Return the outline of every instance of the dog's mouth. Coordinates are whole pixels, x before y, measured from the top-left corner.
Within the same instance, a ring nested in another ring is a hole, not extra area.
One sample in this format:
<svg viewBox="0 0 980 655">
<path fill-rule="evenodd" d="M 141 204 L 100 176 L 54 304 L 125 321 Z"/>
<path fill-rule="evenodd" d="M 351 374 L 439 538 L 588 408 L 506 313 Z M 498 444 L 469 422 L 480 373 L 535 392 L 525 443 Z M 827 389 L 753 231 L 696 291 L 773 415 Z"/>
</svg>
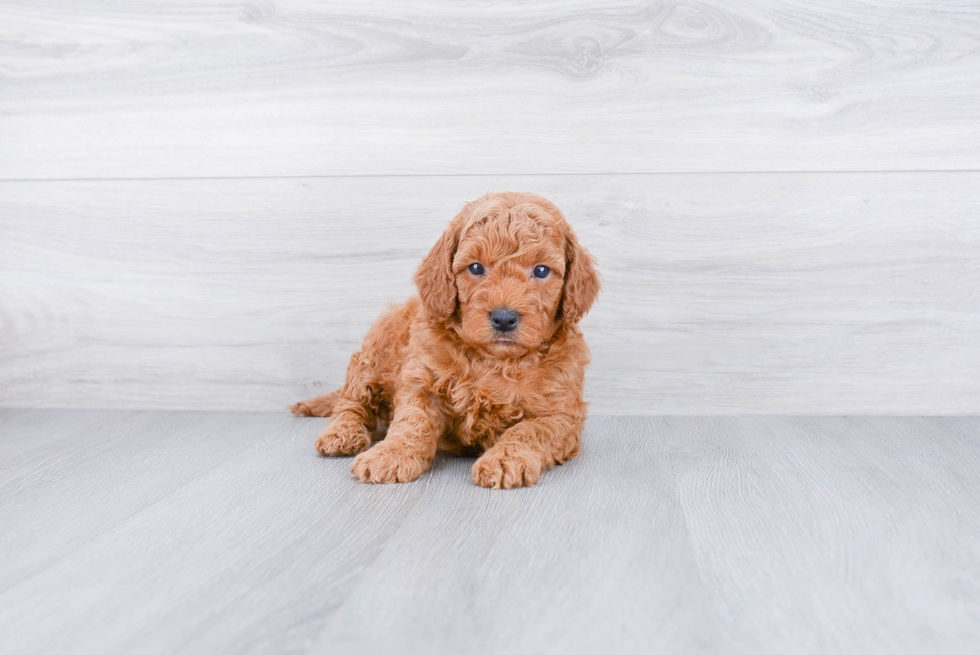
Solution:
<svg viewBox="0 0 980 655">
<path fill-rule="evenodd" d="M 517 343 L 516 339 L 512 336 L 504 334 L 495 334 L 492 339 L 492 343 L 499 345 L 513 345 Z"/>
</svg>

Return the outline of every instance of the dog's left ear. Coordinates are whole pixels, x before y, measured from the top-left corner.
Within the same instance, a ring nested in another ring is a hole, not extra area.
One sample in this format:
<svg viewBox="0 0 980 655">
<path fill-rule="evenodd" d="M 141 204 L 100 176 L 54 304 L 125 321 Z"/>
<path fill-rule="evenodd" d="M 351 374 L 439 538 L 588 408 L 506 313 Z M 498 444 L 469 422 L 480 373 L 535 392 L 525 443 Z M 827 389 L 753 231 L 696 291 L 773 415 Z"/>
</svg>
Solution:
<svg viewBox="0 0 980 655">
<path fill-rule="evenodd" d="M 423 304 L 431 316 L 441 321 L 448 320 L 456 310 L 457 302 L 457 291 L 452 266 L 453 259 L 458 246 L 464 219 L 469 209 L 469 205 L 456 216 L 419 266 L 415 274 L 414 280 L 419 292 Z"/>
<path fill-rule="evenodd" d="M 576 323 L 586 315 L 596 299 L 601 288 L 600 281 L 591 256 L 579 243 L 575 235 L 569 230 L 566 236 L 566 267 L 560 314 L 563 320 Z"/>
</svg>

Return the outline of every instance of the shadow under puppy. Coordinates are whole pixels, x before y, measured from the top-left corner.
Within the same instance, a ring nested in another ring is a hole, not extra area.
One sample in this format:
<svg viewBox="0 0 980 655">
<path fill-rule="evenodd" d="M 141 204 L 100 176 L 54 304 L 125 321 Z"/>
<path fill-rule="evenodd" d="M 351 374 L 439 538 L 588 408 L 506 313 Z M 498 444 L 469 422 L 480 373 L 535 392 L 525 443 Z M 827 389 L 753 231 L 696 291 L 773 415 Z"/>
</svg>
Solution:
<svg viewBox="0 0 980 655">
<path fill-rule="evenodd" d="M 588 312 L 601 287 L 591 257 L 582 247 L 558 207 L 538 195 L 511 192 L 491 194 L 465 205 L 420 265 L 414 278 L 420 295 L 385 312 L 367 333 L 361 351 L 352 355 L 342 389 L 292 406 L 294 414 L 334 417 L 316 441 L 317 451 L 327 456 L 356 455 L 350 470 L 362 481 L 380 483 L 413 481 L 429 468 L 439 447 L 460 454 L 482 454 L 472 467 L 473 482 L 484 487 L 509 488 L 535 484 L 543 471 L 577 456 L 586 413 L 582 392 L 589 351 L 577 323 Z M 372 448 L 372 432 L 389 424 L 385 438 Z"/>
</svg>

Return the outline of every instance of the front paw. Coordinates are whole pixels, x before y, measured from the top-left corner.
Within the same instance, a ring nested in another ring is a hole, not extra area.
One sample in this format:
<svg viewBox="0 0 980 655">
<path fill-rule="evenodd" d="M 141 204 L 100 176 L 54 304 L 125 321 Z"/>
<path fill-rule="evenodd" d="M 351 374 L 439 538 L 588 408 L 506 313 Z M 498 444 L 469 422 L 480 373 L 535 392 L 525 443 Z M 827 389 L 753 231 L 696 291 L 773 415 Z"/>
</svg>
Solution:
<svg viewBox="0 0 980 655">
<path fill-rule="evenodd" d="M 482 455 L 472 466 L 472 475 L 474 483 L 480 486 L 495 489 L 533 486 L 539 480 L 542 470 L 542 458 L 540 453 L 527 447 L 498 444 Z"/>
<path fill-rule="evenodd" d="M 334 419 L 318 437 L 315 446 L 317 451 L 321 454 L 327 456 L 346 456 L 355 455 L 368 449 L 371 444 L 371 437 L 364 425 L 350 421 Z"/>
<path fill-rule="evenodd" d="M 393 442 L 383 441 L 371 449 L 358 455 L 354 460 L 351 467 L 351 471 L 361 482 L 388 483 L 409 482 L 416 479 L 429 468 L 432 459 L 427 459 L 410 448 Z"/>
</svg>

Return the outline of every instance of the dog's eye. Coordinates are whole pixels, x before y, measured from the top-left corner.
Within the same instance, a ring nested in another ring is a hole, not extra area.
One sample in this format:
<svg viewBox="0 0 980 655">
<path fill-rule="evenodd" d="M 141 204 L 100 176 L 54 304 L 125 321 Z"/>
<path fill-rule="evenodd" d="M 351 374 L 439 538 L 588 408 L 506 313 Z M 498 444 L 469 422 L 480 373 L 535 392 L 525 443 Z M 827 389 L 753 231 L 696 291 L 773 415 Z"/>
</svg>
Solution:
<svg viewBox="0 0 980 655">
<path fill-rule="evenodd" d="M 468 267 L 469 272 L 474 275 L 479 276 L 484 275 L 484 268 L 482 264 L 477 262 L 472 264 Z"/>
<path fill-rule="evenodd" d="M 533 273 L 534 277 L 541 279 L 545 278 L 550 274 L 550 270 L 547 266 L 539 265 L 534 268 Z"/>
</svg>

